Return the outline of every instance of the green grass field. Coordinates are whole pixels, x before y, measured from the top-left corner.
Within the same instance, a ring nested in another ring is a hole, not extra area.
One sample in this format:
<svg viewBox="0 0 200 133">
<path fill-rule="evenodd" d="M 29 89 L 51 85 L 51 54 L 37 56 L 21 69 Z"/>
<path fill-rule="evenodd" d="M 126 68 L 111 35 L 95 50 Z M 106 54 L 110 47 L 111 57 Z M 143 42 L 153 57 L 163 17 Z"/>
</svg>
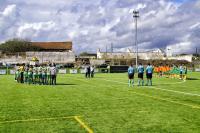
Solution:
<svg viewBox="0 0 200 133">
<path fill-rule="evenodd" d="M 30 133 L 34 132 L 45 133 L 54 132 L 65 133 L 77 132 L 84 133 L 88 131 L 79 122 L 74 119 L 74 116 L 79 116 L 78 118 L 89 128 L 95 132 L 108 133 L 114 133 L 153 132 L 175 132 L 196 133 L 200 132 L 200 73 L 190 73 L 189 75 L 190 79 L 185 82 L 177 79 L 159 78 L 153 78 L 153 87 L 127 87 L 127 74 L 96 74 L 94 79 L 85 79 L 83 75 L 79 74 L 75 75 L 58 75 L 58 86 L 52 86 L 28 85 L 15 83 L 13 76 L 0 76 L 0 132 L 4 133 L 8 132 L 15 133 Z"/>
</svg>

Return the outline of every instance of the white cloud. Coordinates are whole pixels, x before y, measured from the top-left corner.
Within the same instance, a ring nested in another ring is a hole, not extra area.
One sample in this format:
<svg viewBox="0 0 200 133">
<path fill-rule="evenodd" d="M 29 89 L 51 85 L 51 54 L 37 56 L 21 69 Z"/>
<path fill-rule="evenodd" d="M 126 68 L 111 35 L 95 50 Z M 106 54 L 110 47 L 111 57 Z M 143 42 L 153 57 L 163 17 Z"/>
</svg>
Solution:
<svg viewBox="0 0 200 133">
<path fill-rule="evenodd" d="M 200 22 L 198 22 L 190 26 L 190 29 L 194 29 L 200 27 Z"/>
<path fill-rule="evenodd" d="M 2 15 L 6 17 L 7 16 L 12 16 L 13 14 L 14 12 L 15 14 L 16 9 L 16 5 L 8 5 L 2 13 Z"/>
<path fill-rule="evenodd" d="M 136 8 L 136 10 L 140 10 L 146 8 L 146 4 L 140 3 L 139 3 Z"/>
<path fill-rule="evenodd" d="M 38 37 L 39 33 L 43 31 L 49 31 L 53 29 L 56 25 L 53 21 L 48 21 L 50 22 L 46 22 L 32 23 L 27 23 L 23 25 L 18 28 L 17 35 L 18 37 L 27 38 L 33 38 L 30 36 L 37 37 Z"/>
<path fill-rule="evenodd" d="M 192 45 L 194 45 L 190 42 L 180 42 L 182 43 L 173 44 L 168 46 L 168 48 L 170 48 L 171 49 L 173 54 L 184 53 L 192 52 L 193 51 L 188 51 L 188 48 L 190 48 L 188 47 L 193 48 Z M 193 49 L 189 49 L 190 50 L 195 50 Z"/>
<path fill-rule="evenodd" d="M 197 1 L 196 3 L 196 7 L 199 8 L 200 8 L 200 1 Z"/>
<path fill-rule="evenodd" d="M 11 4 L 13 5 L 7 5 L 3 11 L 1 12 L 0 10 L 0 41 L 4 41 L 3 42 L 7 39 L 9 39 L 15 37 L 14 33 L 15 34 L 16 27 L 13 25 L 16 25 L 18 21 L 18 15 L 17 8 L 15 4 Z"/>
<path fill-rule="evenodd" d="M 181 46 L 189 41 L 191 45 L 184 45 L 188 51 L 192 51 L 193 47 L 199 46 L 199 38 L 200 30 L 199 26 L 200 18 L 199 0 L 187 1 L 183 3 L 178 3 L 171 0 L 155 0 L 157 1 L 142 0 L 138 1 L 134 0 L 91 0 L 87 1 L 77 0 L 54 0 L 44 0 L 40 1 L 32 0 L 7 0 L 3 5 L 0 9 L 0 41 L 16 37 L 28 38 L 34 41 L 61 41 L 72 40 L 74 49 L 78 52 L 84 51 L 86 50 L 95 52 L 98 47 L 103 48 L 111 43 L 113 43 L 115 47 L 121 50 L 127 47 L 132 48 L 134 41 L 134 22 L 132 16 L 132 10 L 136 9 L 140 11 L 140 17 L 138 20 L 138 41 L 140 49 L 150 49 L 158 47 L 161 48 L 165 47 L 170 44 Z M 8 3 L 13 3 L 10 5 L 6 5 Z M 182 52 L 179 49 L 178 52 Z"/>
<path fill-rule="evenodd" d="M 9 5 L 5 8 L 3 12 L 0 12 L 0 31 L 2 31 L 12 25 L 15 21 L 17 16 L 16 9 L 16 5 L 12 4 L 14 5 Z"/>
</svg>

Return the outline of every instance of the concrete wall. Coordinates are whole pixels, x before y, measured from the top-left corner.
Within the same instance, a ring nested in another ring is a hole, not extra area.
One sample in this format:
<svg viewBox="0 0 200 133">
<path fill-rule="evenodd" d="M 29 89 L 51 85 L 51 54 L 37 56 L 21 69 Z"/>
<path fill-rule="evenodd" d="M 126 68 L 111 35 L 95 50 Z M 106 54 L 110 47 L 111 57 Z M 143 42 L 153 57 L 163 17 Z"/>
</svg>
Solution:
<svg viewBox="0 0 200 133">
<path fill-rule="evenodd" d="M 154 59 L 163 60 L 184 60 L 190 62 L 192 62 L 192 57 L 194 56 L 190 55 L 176 56 L 169 57 L 165 57 L 164 54 L 164 53 L 158 51 L 156 52 L 144 52 L 138 53 L 138 55 L 139 59 L 148 60 L 156 60 Z M 129 59 L 136 58 L 136 54 L 131 52 L 115 53 L 109 53 L 101 52 L 97 52 L 97 59 Z"/>
<path fill-rule="evenodd" d="M 13 64 L 20 63 L 26 63 L 30 62 L 30 59 L 31 61 L 33 57 L 37 57 L 38 58 L 40 63 L 47 62 L 61 63 L 71 63 L 75 62 L 75 54 L 72 52 L 26 52 L 24 56 L 15 55 L 13 56 L 5 56 L 2 58 L 0 58 L 0 62 L 4 62 Z"/>
<path fill-rule="evenodd" d="M 139 58 L 145 60 L 156 59 L 160 60 L 164 59 L 164 53 L 158 52 L 147 52 L 143 53 L 140 53 L 138 54 Z"/>
<path fill-rule="evenodd" d="M 167 57 L 168 60 L 184 60 L 190 62 L 192 62 L 192 59 L 193 55 L 185 55 L 181 56 L 177 56 L 171 57 Z"/>
<path fill-rule="evenodd" d="M 40 63 L 47 62 L 62 63 L 71 63 L 75 62 L 75 56 L 74 52 L 26 52 L 26 60 L 31 60 L 33 57 L 37 57 Z"/>
<path fill-rule="evenodd" d="M 112 53 L 98 52 L 97 54 L 97 58 L 100 59 L 130 59 L 135 57 L 135 53 L 127 53 L 129 52 L 123 53 Z"/>
<path fill-rule="evenodd" d="M 93 65 L 100 65 L 105 63 L 105 60 L 100 60 L 94 59 L 90 59 L 90 64 Z"/>
<path fill-rule="evenodd" d="M 136 53 L 129 52 L 117 53 L 109 53 L 101 52 L 97 52 L 97 58 L 100 59 L 129 59 L 136 58 Z M 139 60 L 140 59 L 146 60 L 153 59 L 164 59 L 164 54 L 159 52 L 145 52 L 143 53 L 138 53 Z"/>
<path fill-rule="evenodd" d="M 11 64 L 24 63 L 26 63 L 27 62 L 25 57 L 24 56 L 14 55 L 11 56 L 10 54 L 9 56 L 4 55 L 2 56 L 4 57 L 0 58 L 0 62 Z"/>
</svg>

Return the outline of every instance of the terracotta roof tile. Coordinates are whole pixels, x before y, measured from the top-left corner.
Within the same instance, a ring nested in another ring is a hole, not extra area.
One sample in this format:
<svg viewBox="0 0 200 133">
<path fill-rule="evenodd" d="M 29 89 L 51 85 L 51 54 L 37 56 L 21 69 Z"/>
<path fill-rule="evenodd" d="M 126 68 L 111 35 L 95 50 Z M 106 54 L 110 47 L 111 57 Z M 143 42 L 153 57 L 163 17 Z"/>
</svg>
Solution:
<svg viewBox="0 0 200 133">
<path fill-rule="evenodd" d="M 35 46 L 39 47 L 45 50 L 72 50 L 72 42 L 32 42 L 32 45 Z"/>
</svg>

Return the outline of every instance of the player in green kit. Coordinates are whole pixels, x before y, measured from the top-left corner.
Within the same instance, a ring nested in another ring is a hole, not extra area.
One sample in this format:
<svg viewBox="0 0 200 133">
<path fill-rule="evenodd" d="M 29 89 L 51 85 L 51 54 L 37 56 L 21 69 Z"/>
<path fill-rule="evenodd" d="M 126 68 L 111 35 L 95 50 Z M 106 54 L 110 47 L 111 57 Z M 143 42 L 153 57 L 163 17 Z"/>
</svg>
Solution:
<svg viewBox="0 0 200 133">
<path fill-rule="evenodd" d="M 143 76 L 144 72 L 144 68 L 142 64 L 140 62 L 139 64 L 137 72 L 138 70 L 138 86 L 140 86 L 140 82 L 142 81 L 142 87 L 144 84 Z"/>
<path fill-rule="evenodd" d="M 152 87 L 152 79 L 153 71 L 153 67 L 149 64 L 151 63 L 149 63 L 146 69 L 147 85 L 146 83 L 147 87 L 149 84 L 149 82 Z"/>
<path fill-rule="evenodd" d="M 30 66 L 28 72 L 28 84 L 32 84 L 33 82 L 33 70 L 32 66 Z"/>
<path fill-rule="evenodd" d="M 28 74 L 29 66 L 27 65 L 25 66 L 24 75 L 24 83 L 28 83 Z"/>
<path fill-rule="evenodd" d="M 17 76 L 19 71 L 17 67 L 15 71 L 15 81 L 17 81 Z"/>
<path fill-rule="evenodd" d="M 45 85 L 47 84 L 47 67 L 44 65 L 42 68 L 42 84 Z"/>
<path fill-rule="evenodd" d="M 33 84 L 36 84 L 37 83 L 38 75 L 37 65 L 33 67 Z"/>
<path fill-rule="evenodd" d="M 42 67 L 41 64 L 38 68 L 38 75 L 39 83 L 41 86 L 42 82 Z"/>
<path fill-rule="evenodd" d="M 18 80 L 19 84 L 21 81 L 21 71 L 19 67 L 18 72 L 18 76 L 17 74 Z"/>
<path fill-rule="evenodd" d="M 24 64 L 20 66 L 20 83 L 24 83 L 24 73 L 25 69 L 24 68 Z"/>
<path fill-rule="evenodd" d="M 20 72 L 18 67 L 15 73 L 15 78 L 18 83 L 19 83 L 20 79 L 19 81 L 20 77 Z"/>
</svg>

